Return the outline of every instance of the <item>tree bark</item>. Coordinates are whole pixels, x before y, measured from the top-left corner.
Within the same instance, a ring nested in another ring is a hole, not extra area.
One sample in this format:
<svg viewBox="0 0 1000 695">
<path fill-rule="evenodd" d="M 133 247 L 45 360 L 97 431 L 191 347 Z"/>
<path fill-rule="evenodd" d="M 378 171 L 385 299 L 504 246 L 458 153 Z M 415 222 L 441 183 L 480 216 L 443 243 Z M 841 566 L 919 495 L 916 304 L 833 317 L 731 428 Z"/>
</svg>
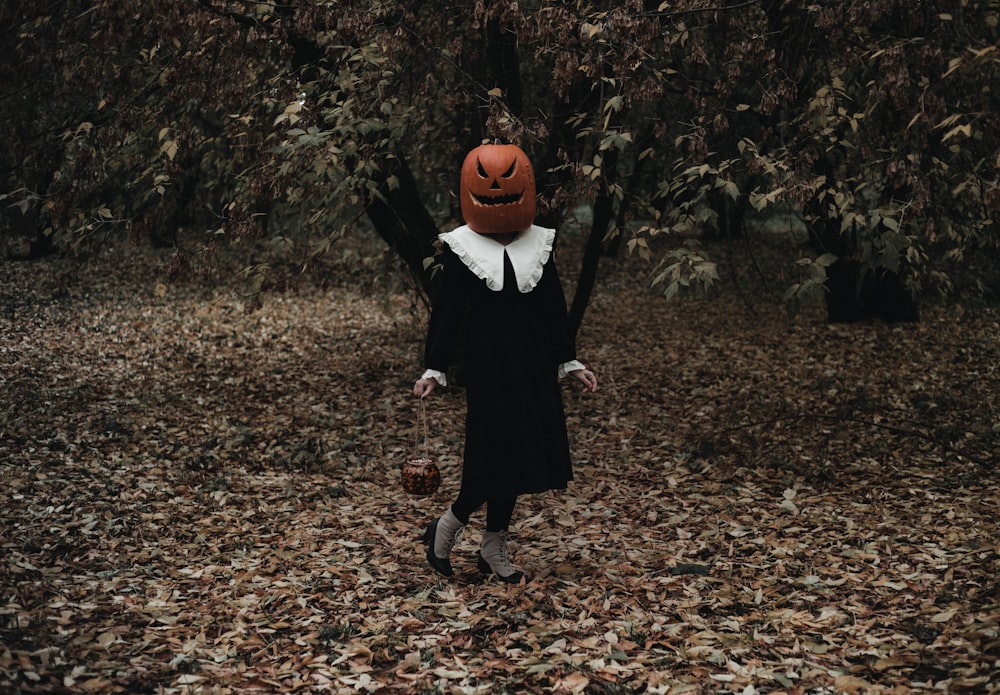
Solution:
<svg viewBox="0 0 1000 695">
<path fill-rule="evenodd" d="M 825 299 L 828 323 L 852 323 L 876 319 L 887 323 L 912 322 L 919 321 L 919 308 L 915 299 L 906 287 L 899 273 L 885 268 L 867 268 L 862 265 L 856 232 L 852 230 L 841 232 L 839 219 L 817 220 L 810 226 L 809 233 L 812 244 L 822 253 L 832 253 L 839 258 L 828 267 L 825 285 Z"/>
<path fill-rule="evenodd" d="M 618 159 L 616 151 L 612 149 L 605 152 L 602 166 L 606 169 L 606 182 L 604 190 L 595 198 L 592 222 L 586 245 L 576 288 L 569 312 L 570 327 L 575 337 L 580 327 L 596 283 L 599 263 L 604 254 L 605 248 L 604 240 L 615 216 L 613 187 Z"/>
<path fill-rule="evenodd" d="M 426 296 L 432 296 L 432 280 L 424 268 L 424 259 L 433 254 L 433 243 L 440 230 L 424 205 L 415 179 L 405 159 L 398 157 L 392 173 L 398 182 L 396 188 L 389 188 L 387 175 L 383 177 L 378 189 L 378 195 L 370 195 L 367 204 L 366 214 L 379 235 L 392 250 L 399 255 Z"/>
<path fill-rule="evenodd" d="M 516 35 L 504 30 L 498 19 L 492 19 L 487 22 L 485 35 L 487 75 L 490 83 L 502 91 L 507 106 L 514 115 L 520 118 L 523 110 L 523 103 Z"/>
</svg>

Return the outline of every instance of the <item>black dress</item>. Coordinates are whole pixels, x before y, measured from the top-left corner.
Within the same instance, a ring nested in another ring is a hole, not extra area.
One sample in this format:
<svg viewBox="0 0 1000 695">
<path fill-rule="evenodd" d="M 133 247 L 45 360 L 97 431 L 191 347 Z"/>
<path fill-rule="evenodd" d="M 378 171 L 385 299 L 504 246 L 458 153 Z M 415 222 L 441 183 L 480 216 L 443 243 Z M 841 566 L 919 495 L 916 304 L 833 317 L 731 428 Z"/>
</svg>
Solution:
<svg viewBox="0 0 1000 695">
<path fill-rule="evenodd" d="M 467 393 L 466 433 L 462 488 L 487 500 L 564 488 L 573 477 L 563 405 L 557 374 L 559 365 L 575 360 L 575 345 L 569 326 L 561 284 L 551 255 L 544 265 L 541 279 L 529 293 L 518 290 L 513 266 L 505 250 L 503 290 L 495 291 L 466 267 L 454 252 L 447 248 L 443 252 L 443 275 L 433 306 L 426 346 L 426 367 L 444 372 L 450 365 L 460 331 L 464 330 L 464 358 Z"/>
</svg>

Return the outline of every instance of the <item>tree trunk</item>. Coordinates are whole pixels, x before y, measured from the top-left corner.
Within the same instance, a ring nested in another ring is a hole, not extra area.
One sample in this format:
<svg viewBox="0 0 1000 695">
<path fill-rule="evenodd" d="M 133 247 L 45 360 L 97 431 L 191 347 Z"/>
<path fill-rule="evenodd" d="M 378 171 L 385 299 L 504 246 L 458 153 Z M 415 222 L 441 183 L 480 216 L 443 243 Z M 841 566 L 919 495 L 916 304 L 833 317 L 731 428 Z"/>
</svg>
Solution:
<svg viewBox="0 0 1000 695">
<path fill-rule="evenodd" d="M 500 89 L 504 96 L 505 104 L 516 117 L 521 118 L 523 108 L 522 90 L 517 50 L 517 37 L 514 33 L 504 30 L 498 19 L 490 19 L 486 26 L 486 53 L 487 79 L 492 86 Z"/>
<path fill-rule="evenodd" d="M 424 259 L 433 254 L 433 243 L 440 231 L 424 205 L 415 179 L 405 159 L 399 157 L 393 172 L 399 185 L 391 190 L 384 176 L 379 187 L 379 195 L 372 195 L 367 202 L 367 215 L 379 235 L 391 249 L 399 255 L 426 296 L 431 296 L 432 281 L 429 273 L 425 272 Z"/>
<path fill-rule="evenodd" d="M 848 323 L 874 319 L 879 319 L 887 323 L 912 322 L 919 321 L 919 311 L 915 301 L 898 274 L 887 270 L 874 270 L 862 271 L 859 263 L 840 259 L 827 269 L 828 277 L 826 284 L 827 293 L 826 298 L 828 321 L 832 323 Z"/>
<path fill-rule="evenodd" d="M 809 231 L 811 240 L 820 252 L 834 254 L 839 258 L 827 268 L 826 290 L 825 299 L 827 311 L 827 318 L 830 323 L 851 323 L 876 319 L 891 323 L 919 321 L 919 311 L 916 301 L 905 285 L 899 273 L 883 268 L 867 268 L 862 265 L 855 231 L 840 233 L 840 221 L 835 219 L 812 224 Z"/>
<path fill-rule="evenodd" d="M 570 329 L 575 337 L 582 323 L 584 315 L 596 283 L 599 262 L 604 254 L 604 240 L 614 217 L 613 194 L 610 189 L 606 189 L 595 199 L 591 229 L 588 236 L 577 284 L 569 314 Z M 609 186 L 617 159 L 611 151 L 605 155 L 605 165 L 608 171 Z"/>
</svg>

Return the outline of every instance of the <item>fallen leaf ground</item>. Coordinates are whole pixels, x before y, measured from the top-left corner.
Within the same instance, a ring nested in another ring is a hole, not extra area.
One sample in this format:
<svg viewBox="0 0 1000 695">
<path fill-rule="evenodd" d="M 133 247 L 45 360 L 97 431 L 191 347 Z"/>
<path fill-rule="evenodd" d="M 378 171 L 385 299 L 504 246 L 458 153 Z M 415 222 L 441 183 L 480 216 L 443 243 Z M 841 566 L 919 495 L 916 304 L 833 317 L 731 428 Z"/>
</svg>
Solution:
<svg viewBox="0 0 1000 695">
<path fill-rule="evenodd" d="M 408 498 L 399 488 L 399 468 L 417 443 L 417 406 L 408 394 L 419 367 L 425 315 L 362 248 L 331 267 L 332 283 L 275 296 L 249 317 L 231 288 L 209 282 L 160 285 L 165 259 L 130 251 L 93 257 L 0 265 L 0 691 L 18 693 L 213 693 L 274 692 L 496 693 L 1000 693 L 1000 489 L 995 462 L 1000 440 L 1000 315 L 929 308 L 918 325 L 827 326 L 817 309 L 791 322 L 756 295 L 753 314 L 731 281 L 708 297 L 668 305 L 647 289 L 635 262 L 610 260 L 578 341 L 581 355 L 603 382 L 594 396 L 564 391 L 578 476 L 566 493 L 524 498 L 515 515 L 515 561 L 538 578 L 524 589 L 479 581 L 474 566 L 479 533 L 471 528 L 455 551 L 456 578 L 446 581 L 429 572 L 418 536 L 458 491 L 463 394 L 454 388 L 432 399 L 429 448 L 444 470 L 443 486 L 432 498 Z M 570 240 L 559 253 L 569 278 L 579 251 Z"/>
</svg>

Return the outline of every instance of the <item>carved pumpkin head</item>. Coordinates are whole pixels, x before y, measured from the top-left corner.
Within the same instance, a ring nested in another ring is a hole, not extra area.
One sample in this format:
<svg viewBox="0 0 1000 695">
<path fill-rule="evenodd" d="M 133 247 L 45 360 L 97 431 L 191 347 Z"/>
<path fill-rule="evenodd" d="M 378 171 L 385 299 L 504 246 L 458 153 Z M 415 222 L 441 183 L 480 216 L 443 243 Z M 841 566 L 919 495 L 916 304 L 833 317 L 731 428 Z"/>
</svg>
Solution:
<svg viewBox="0 0 1000 695">
<path fill-rule="evenodd" d="M 526 155 L 518 146 L 509 144 L 484 144 L 472 150 L 466 157 L 461 171 L 460 192 L 461 210 L 466 223 L 473 230 L 482 234 L 496 234 L 522 231 L 533 224 L 536 210 L 535 193 L 535 181 L 531 164 Z"/>
</svg>

